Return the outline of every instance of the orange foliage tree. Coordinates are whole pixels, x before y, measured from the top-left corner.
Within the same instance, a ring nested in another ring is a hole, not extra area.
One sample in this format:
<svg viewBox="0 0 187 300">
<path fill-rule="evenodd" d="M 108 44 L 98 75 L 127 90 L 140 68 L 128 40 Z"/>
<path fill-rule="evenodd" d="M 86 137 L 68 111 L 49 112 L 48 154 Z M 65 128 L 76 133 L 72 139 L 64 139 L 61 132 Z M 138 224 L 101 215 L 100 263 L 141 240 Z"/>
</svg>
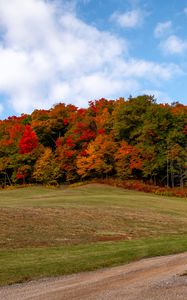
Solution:
<svg viewBox="0 0 187 300">
<path fill-rule="evenodd" d="M 77 168 L 77 172 L 82 178 L 89 177 L 100 177 L 109 175 L 113 173 L 114 169 L 114 159 L 113 159 L 116 148 L 115 144 L 112 139 L 111 136 L 105 135 L 98 135 L 95 140 L 90 142 L 86 151 L 86 155 L 84 156 L 79 155 L 77 158 L 76 162 Z"/>
</svg>

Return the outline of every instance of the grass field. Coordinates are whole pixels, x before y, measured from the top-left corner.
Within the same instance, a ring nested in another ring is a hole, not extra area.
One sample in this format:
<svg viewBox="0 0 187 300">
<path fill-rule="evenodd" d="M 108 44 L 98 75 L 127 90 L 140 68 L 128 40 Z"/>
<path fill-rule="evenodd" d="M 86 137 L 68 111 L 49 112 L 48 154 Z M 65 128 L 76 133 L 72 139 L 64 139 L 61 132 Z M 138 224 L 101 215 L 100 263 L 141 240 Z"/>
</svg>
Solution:
<svg viewBox="0 0 187 300">
<path fill-rule="evenodd" d="M 144 257 L 187 251 L 187 199 L 182 198 L 166 197 L 126 190 L 98 184 L 90 184 L 85 186 L 57 189 L 49 189 L 42 187 L 31 187 L 14 190 L 8 190 L 0 191 L 0 284 L 8 284 L 45 276 L 66 274 L 114 265 Z"/>
</svg>

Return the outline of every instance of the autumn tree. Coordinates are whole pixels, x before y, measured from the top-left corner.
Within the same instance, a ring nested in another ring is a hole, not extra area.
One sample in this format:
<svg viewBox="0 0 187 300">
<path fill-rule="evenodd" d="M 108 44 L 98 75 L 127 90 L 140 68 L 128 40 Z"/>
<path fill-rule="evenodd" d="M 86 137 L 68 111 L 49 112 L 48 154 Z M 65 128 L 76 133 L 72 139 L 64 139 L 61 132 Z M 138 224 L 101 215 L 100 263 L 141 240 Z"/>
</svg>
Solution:
<svg viewBox="0 0 187 300">
<path fill-rule="evenodd" d="M 123 139 L 127 141 L 129 143 L 135 143 L 136 139 L 141 135 L 142 127 L 145 117 L 145 112 L 146 114 L 148 108 L 152 106 L 155 102 L 154 97 L 146 95 L 142 95 L 144 96 L 140 96 L 133 98 L 128 99 L 126 102 L 124 98 L 119 98 L 114 105 L 115 107 L 113 113 L 113 129 L 114 135 L 117 140 L 121 140 Z"/>
<path fill-rule="evenodd" d="M 26 125 L 25 128 L 23 135 L 20 140 L 19 143 L 19 151 L 21 154 L 25 154 L 33 151 L 38 145 L 38 138 L 35 133 L 33 129 L 32 129 L 30 125 Z"/>
<path fill-rule="evenodd" d="M 116 148 L 111 136 L 105 135 L 98 135 L 95 140 L 90 142 L 86 151 L 86 155 L 79 155 L 76 162 L 77 166 L 77 171 L 79 175 L 83 178 L 88 177 L 100 177 L 107 176 L 113 173 L 114 169 L 114 156 L 115 150 Z"/>
<path fill-rule="evenodd" d="M 61 103 L 56 104 L 49 110 L 34 110 L 31 115 L 12 116 L 0 121 L 0 182 L 10 183 L 15 182 L 30 182 L 35 181 L 43 183 L 56 182 L 72 182 L 84 178 L 115 176 L 119 178 L 139 178 L 164 186 L 186 186 L 187 138 L 187 107 L 177 102 L 170 104 L 157 104 L 153 96 L 143 95 L 127 99 L 109 100 L 102 98 L 98 100 L 90 101 L 87 108 L 78 108 L 74 105 Z"/>
<path fill-rule="evenodd" d="M 114 156 L 115 160 L 115 168 L 117 177 L 124 179 L 132 178 L 133 176 L 133 171 L 137 170 L 141 170 L 142 165 L 142 161 L 140 151 L 134 146 L 129 145 L 126 141 L 124 141 L 124 140 L 120 142 L 120 145 L 116 152 Z"/>
<path fill-rule="evenodd" d="M 53 153 L 51 149 L 49 148 L 45 148 L 44 152 L 42 154 L 38 159 L 34 167 L 34 171 L 32 177 L 38 182 L 46 184 L 56 184 L 61 176 L 60 168 L 56 161 Z"/>
<path fill-rule="evenodd" d="M 68 181 L 69 182 L 77 180 L 78 178 L 77 170 L 76 166 L 76 162 L 75 162 L 77 154 L 76 145 L 74 140 L 73 137 L 69 136 L 65 137 L 64 137 L 57 139 L 56 144 L 56 148 L 55 152 L 57 159 L 58 164 L 61 171 L 62 177 L 64 181 Z"/>
</svg>

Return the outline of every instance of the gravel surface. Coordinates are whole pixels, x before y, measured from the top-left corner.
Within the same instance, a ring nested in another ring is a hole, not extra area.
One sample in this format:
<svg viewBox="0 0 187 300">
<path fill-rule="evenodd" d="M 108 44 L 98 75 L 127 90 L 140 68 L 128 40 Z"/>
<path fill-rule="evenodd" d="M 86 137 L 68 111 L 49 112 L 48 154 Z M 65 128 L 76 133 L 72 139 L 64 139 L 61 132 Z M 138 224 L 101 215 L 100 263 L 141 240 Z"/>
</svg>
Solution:
<svg viewBox="0 0 187 300">
<path fill-rule="evenodd" d="M 0 299 L 5 300 L 23 300 L 27 299 L 32 300 L 74 300 L 72 299 L 82 300 L 86 299 L 91 300 L 106 300 L 110 299 L 121 300 L 187 300 L 187 276 L 180 276 L 183 272 L 187 270 L 187 253 L 146 259 L 140 261 L 127 264 L 122 266 L 105 269 L 92 272 L 88 272 L 54 278 L 47 278 L 45 279 L 22 284 L 18 284 L 10 286 L 0 287 Z"/>
</svg>

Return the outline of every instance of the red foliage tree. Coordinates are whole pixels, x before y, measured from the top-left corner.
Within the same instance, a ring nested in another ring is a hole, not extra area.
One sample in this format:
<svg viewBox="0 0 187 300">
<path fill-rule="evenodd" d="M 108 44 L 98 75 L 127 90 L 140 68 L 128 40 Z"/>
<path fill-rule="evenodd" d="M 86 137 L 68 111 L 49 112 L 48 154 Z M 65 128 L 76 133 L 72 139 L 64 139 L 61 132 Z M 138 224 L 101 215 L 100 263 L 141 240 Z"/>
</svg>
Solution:
<svg viewBox="0 0 187 300">
<path fill-rule="evenodd" d="M 38 137 L 37 137 L 35 132 L 34 131 L 31 127 L 30 125 L 26 125 L 25 128 L 23 135 L 20 140 L 19 145 L 19 152 L 22 154 L 30 153 L 33 150 L 38 146 Z"/>
</svg>

